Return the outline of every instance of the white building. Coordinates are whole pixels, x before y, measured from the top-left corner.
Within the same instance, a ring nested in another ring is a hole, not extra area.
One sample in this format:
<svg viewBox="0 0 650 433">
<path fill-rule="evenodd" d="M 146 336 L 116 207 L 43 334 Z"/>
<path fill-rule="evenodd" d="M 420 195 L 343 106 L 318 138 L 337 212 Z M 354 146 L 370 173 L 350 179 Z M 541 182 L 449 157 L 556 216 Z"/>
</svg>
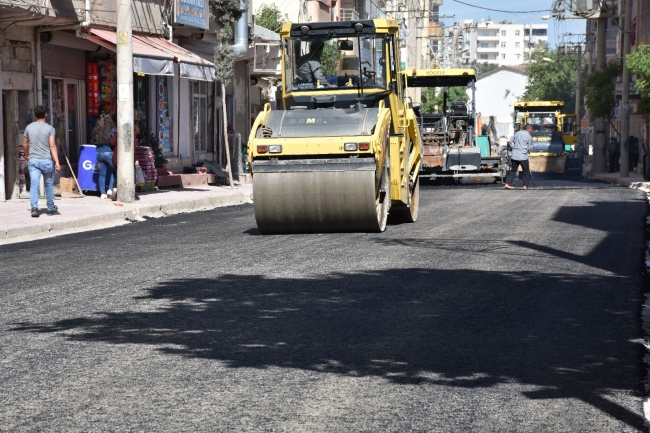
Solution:
<svg viewBox="0 0 650 433">
<path fill-rule="evenodd" d="M 529 58 L 532 51 L 539 43 L 548 41 L 548 24 L 515 24 L 513 20 L 496 22 L 490 21 L 475 21 L 467 20 L 457 24 L 461 30 L 460 34 L 463 46 L 460 56 L 461 62 L 466 64 L 474 61 L 496 63 L 501 66 L 512 65 L 521 65 Z"/>
<path fill-rule="evenodd" d="M 524 93 L 528 79 L 524 72 L 522 67 L 502 66 L 482 76 L 476 83 L 476 112 L 481 114 L 482 124 L 487 124 L 490 116 L 494 116 L 496 132 L 499 137 L 509 137 L 514 134 L 513 119 L 514 103 L 519 100 Z"/>
</svg>

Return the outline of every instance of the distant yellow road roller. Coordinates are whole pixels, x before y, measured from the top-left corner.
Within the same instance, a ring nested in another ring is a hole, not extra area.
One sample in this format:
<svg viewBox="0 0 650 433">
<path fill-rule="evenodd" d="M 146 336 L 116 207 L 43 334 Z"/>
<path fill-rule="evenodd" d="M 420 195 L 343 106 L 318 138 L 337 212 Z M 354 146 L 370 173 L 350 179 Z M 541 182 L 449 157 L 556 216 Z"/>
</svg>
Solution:
<svg viewBox="0 0 650 433">
<path fill-rule="evenodd" d="M 419 169 L 422 157 L 422 144 L 418 123 L 406 91 L 406 78 L 399 70 L 398 22 L 394 20 L 379 19 L 355 21 L 288 23 L 282 27 L 282 98 L 276 110 L 267 103 L 254 122 L 248 142 L 248 158 L 253 180 L 254 213 L 259 230 L 262 234 L 328 232 L 379 232 L 384 231 L 389 217 L 396 222 L 415 222 L 418 216 L 419 190 Z"/>
</svg>

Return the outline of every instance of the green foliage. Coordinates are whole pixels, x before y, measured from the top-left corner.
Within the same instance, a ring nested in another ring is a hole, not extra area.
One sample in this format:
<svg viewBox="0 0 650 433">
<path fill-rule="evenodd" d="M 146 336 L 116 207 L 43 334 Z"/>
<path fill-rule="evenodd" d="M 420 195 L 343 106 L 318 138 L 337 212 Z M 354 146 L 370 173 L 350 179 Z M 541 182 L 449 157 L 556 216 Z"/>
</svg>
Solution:
<svg viewBox="0 0 650 433">
<path fill-rule="evenodd" d="M 289 21 L 288 13 L 283 15 L 274 2 L 269 5 L 263 3 L 259 7 L 255 16 L 255 23 L 258 25 L 277 33 L 280 33 L 283 24 Z"/>
<path fill-rule="evenodd" d="M 321 60 L 321 68 L 325 76 L 332 75 L 336 73 L 342 54 L 334 44 L 330 41 L 324 45 L 322 54 L 320 58 Z"/>
<path fill-rule="evenodd" d="M 640 112 L 647 115 L 650 114 L 650 45 L 644 44 L 640 44 L 637 51 L 626 56 L 626 65 L 631 74 L 636 78 L 636 86 L 642 95 L 640 102 L 639 100 L 638 108 Z"/>
<path fill-rule="evenodd" d="M 477 79 L 499 67 L 499 65 L 495 63 L 481 62 L 474 60 L 468 66 L 469 69 L 474 69 Z"/>
<path fill-rule="evenodd" d="M 139 142 L 139 146 L 149 147 L 151 148 L 154 156 L 154 163 L 155 167 L 160 167 L 167 164 L 168 162 L 167 158 L 164 155 L 164 148 L 160 145 L 157 133 L 150 133 L 149 135 L 143 134 Z"/>
<path fill-rule="evenodd" d="M 214 61 L 216 78 L 226 85 L 229 83 L 234 72 L 234 64 L 235 56 L 230 46 L 234 34 L 233 26 L 236 21 L 240 19 L 245 9 L 241 9 L 240 0 L 210 0 L 209 3 L 211 18 L 217 22 L 219 29 L 216 35 L 219 42 L 215 49 Z"/>
<path fill-rule="evenodd" d="M 547 101 L 557 100 L 565 103 L 565 113 L 575 113 L 575 96 L 577 77 L 576 52 L 566 52 L 556 49 L 552 49 L 546 44 L 540 44 L 531 54 L 529 61 L 525 65 L 525 72 L 529 78 L 522 100 L 526 101 L 530 100 Z M 585 68 L 581 60 L 581 70 L 584 75 Z"/>
<path fill-rule="evenodd" d="M 421 94 L 421 100 L 423 107 L 421 112 L 428 113 L 442 113 L 443 108 L 444 94 L 442 87 L 436 97 L 435 92 L 436 88 L 423 88 Z M 466 92 L 466 87 L 448 87 L 447 107 L 454 101 L 462 100 L 464 101 L 468 101 L 469 97 Z"/>
<path fill-rule="evenodd" d="M 219 29 L 217 36 L 222 44 L 230 42 L 233 36 L 233 25 L 242 15 L 245 9 L 241 9 L 240 0 L 209 0 L 209 4 L 211 17 L 218 25 Z"/>
<path fill-rule="evenodd" d="M 587 77 L 585 87 L 585 93 L 586 105 L 594 117 L 599 118 L 611 119 L 613 109 L 616 103 L 615 96 L 615 80 L 622 72 L 621 64 L 618 60 L 607 63 L 603 69 L 595 71 Z"/>
<path fill-rule="evenodd" d="M 221 81 L 226 86 L 229 84 L 234 73 L 234 69 L 235 55 L 230 45 L 226 44 L 223 44 L 215 46 L 214 62 L 215 68 L 215 75 L 218 81 Z"/>
</svg>

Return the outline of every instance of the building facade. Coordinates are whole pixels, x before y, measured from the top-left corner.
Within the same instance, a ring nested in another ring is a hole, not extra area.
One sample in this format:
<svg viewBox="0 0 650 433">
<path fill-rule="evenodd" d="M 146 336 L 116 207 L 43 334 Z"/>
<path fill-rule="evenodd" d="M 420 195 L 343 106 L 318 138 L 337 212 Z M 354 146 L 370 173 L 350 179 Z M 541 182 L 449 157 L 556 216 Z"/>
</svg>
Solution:
<svg viewBox="0 0 650 433">
<path fill-rule="evenodd" d="M 475 21 L 466 20 L 456 23 L 444 31 L 447 39 L 440 42 L 445 46 L 447 57 L 446 63 L 454 63 L 458 65 L 469 64 L 475 62 L 495 63 L 501 66 L 512 66 L 521 65 L 530 58 L 530 54 L 539 44 L 548 42 L 548 24 L 517 24 L 512 20 L 495 22 L 488 20 Z"/>
<path fill-rule="evenodd" d="M 52 4 L 48 7 L 39 6 L 36 2 L 11 3 L 0 0 L 0 82 L 2 91 L 0 105 L 0 198 L 18 198 L 21 184 L 17 147 L 21 143 L 24 129 L 33 119 L 33 110 L 36 105 L 45 105 L 49 113 L 48 121 L 54 126 L 63 169 L 55 178 L 55 184 L 61 176 L 69 177 L 78 170 L 81 151 L 89 142 L 93 127 L 102 111 L 115 115 L 117 90 L 116 73 L 116 0 L 92 3 L 86 12 L 84 1 Z M 183 0 L 177 2 L 180 10 L 174 10 L 171 2 L 134 0 L 132 8 L 134 135 L 141 144 L 159 143 L 164 150 L 169 170 L 180 173 L 204 161 L 220 161 L 219 155 L 225 155 L 223 133 L 229 127 L 222 121 L 224 109 L 231 128 L 239 128 L 245 137 L 250 127 L 249 82 L 246 55 L 250 43 L 248 13 L 238 35 L 239 49 L 235 76 L 226 90 L 226 107 L 221 104 L 220 86 L 216 83 L 213 61 L 216 27 L 208 18 L 207 1 L 201 10 L 191 10 L 193 2 L 182 7 Z"/>
</svg>

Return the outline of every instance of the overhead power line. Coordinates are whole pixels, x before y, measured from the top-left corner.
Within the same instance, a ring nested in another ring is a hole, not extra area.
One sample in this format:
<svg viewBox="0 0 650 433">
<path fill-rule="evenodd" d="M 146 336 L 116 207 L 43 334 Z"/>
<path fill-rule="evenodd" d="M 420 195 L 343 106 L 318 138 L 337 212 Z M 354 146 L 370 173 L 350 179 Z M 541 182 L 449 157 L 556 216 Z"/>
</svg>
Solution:
<svg viewBox="0 0 650 433">
<path fill-rule="evenodd" d="M 453 1 L 461 4 L 479 9 L 497 12 L 508 13 L 526 14 L 535 13 L 552 12 L 552 10 L 551 9 L 531 11 L 509 11 L 489 8 L 475 5 L 471 4 L 458 0 L 451 0 Z"/>
</svg>

